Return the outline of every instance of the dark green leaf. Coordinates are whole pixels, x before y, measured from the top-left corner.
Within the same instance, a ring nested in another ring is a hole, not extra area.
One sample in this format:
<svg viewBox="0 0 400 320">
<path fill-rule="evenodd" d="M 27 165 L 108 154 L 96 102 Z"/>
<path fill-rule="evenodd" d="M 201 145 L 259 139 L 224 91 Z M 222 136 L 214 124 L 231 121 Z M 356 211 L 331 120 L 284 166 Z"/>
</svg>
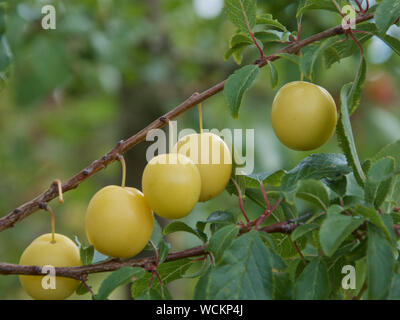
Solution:
<svg viewBox="0 0 400 320">
<path fill-rule="evenodd" d="M 386 146 L 372 157 L 371 159 L 374 163 L 375 162 L 382 158 L 387 157 L 393 157 L 396 161 L 396 166 L 400 166 L 400 141 L 396 141 L 396 142 L 390 144 Z"/>
<path fill-rule="evenodd" d="M 314 223 L 311 223 L 307 224 L 301 225 L 298 227 L 292 232 L 291 237 L 292 241 L 295 241 L 307 234 L 314 230 L 319 228 L 319 225 Z"/>
<path fill-rule="evenodd" d="M 366 76 L 366 64 L 365 59 L 366 58 L 362 57 L 359 69 L 358 70 L 355 80 L 352 85 L 349 95 L 349 106 L 348 104 L 349 115 L 353 114 L 357 108 L 359 104 Z"/>
<path fill-rule="evenodd" d="M 257 39 L 263 43 L 274 42 L 284 42 L 289 40 L 289 32 L 279 32 L 275 30 L 262 30 L 254 33 L 254 35 Z"/>
<path fill-rule="evenodd" d="M 272 299 L 273 291 L 272 266 L 272 260 L 270 250 L 264 245 L 258 232 L 251 231 L 235 239 L 230 249 L 226 251 L 220 263 L 200 279 L 196 289 L 195 297 L 202 299 Z"/>
<path fill-rule="evenodd" d="M 388 28 L 397 20 L 400 15 L 400 2 L 395 0 L 382 0 L 380 4 L 379 4 L 377 8 L 374 16 L 378 30 L 381 34 L 385 34 Z"/>
<path fill-rule="evenodd" d="M 339 13 L 337 9 L 331 0 L 304 0 L 306 1 L 302 1 L 297 10 L 297 14 L 296 15 L 297 17 L 301 15 L 306 11 L 311 10 L 326 10 L 331 11 L 337 13 Z"/>
<path fill-rule="evenodd" d="M 296 283 L 294 291 L 295 293 L 295 299 L 300 300 L 319 300 L 326 299 L 330 292 L 330 286 L 328 274 L 327 267 L 324 261 L 320 258 L 318 258 L 309 263 L 303 271 L 299 277 Z"/>
<path fill-rule="evenodd" d="M 93 258 L 94 254 L 94 248 L 92 245 L 87 247 L 83 246 L 80 247 L 80 254 L 81 260 L 83 265 L 87 265 L 92 263 Z"/>
<path fill-rule="evenodd" d="M 390 244 L 383 236 L 381 232 L 369 223 L 368 230 L 367 266 L 368 272 L 368 299 L 383 299 L 387 294 L 390 287 L 393 276 L 394 264 L 395 263 L 392 249 Z"/>
<path fill-rule="evenodd" d="M 95 296 L 94 299 L 98 300 L 102 300 L 107 299 L 110 294 L 118 287 L 127 283 L 130 282 L 133 277 L 138 277 L 138 278 L 142 276 L 146 273 L 144 269 L 137 267 L 131 268 L 133 267 L 124 267 L 110 274 L 102 283 L 98 292 Z"/>
<path fill-rule="evenodd" d="M 274 276 L 274 299 L 277 300 L 290 300 L 294 297 L 292 297 L 293 293 L 293 284 L 289 273 L 275 273 Z"/>
<path fill-rule="evenodd" d="M 298 65 L 299 67 L 300 65 L 300 57 L 297 55 L 285 53 L 280 53 L 276 55 L 278 56 L 285 59 L 290 61 Z"/>
<path fill-rule="evenodd" d="M 346 84 L 341 91 L 341 104 L 339 120 L 337 124 L 337 136 L 339 144 L 344 153 L 346 157 L 347 161 L 353 169 L 354 174 L 356 179 L 360 186 L 363 186 L 366 179 L 359 160 L 353 136 L 349 115 L 348 106 L 348 94 L 352 84 Z"/>
<path fill-rule="evenodd" d="M 238 118 L 240 108 L 243 96 L 246 91 L 251 85 L 257 76 L 259 72 L 259 67 L 256 65 L 249 65 L 243 67 L 230 76 L 226 81 L 224 90 L 224 94 L 231 111 L 232 116 L 236 119 Z"/>
<path fill-rule="evenodd" d="M 282 179 L 281 186 L 282 190 L 292 190 L 300 179 L 312 179 L 333 178 L 350 172 L 351 170 L 348 166 L 344 155 L 340 154 L 313 154 L 299 162 L 299 163 L 296 167 L 288 172 Z"/>
<path fill-rule="evenodd" d="M 327 256 L 332 256 L 340 246 L 347 237 L 357 228 L 364 222 L 364 219 L 357 217 L 347 216 L 337 212 L 337 210 L 341 211 L 343 209 L 337 206 L 334 206 L 329 209 L 327 218 L 324 221 L 320 229 L 319 236 L 321 246 L 323 250 Z"/>
<path fill-rule="evenodd" d="M 355 207 L 354 211 L 356 214 L 360 214 L 365 217 L 368 221 L 380 229 L 389 241 L 391 239 L 391 235 L 383 221 L 381 216 L 375 209 L 366 207 L 360 204 Z"/>
<path fill-rule="evenodd" d="M 278 74 L 276 69 L 272 62 L 269 62 L 268 65 L 270 72 L 271 87 L 274 88 L 277 86 L 278 82 Z"/>
<path fill-rule="evenodd" d="M 389 293 L 387 299 L 390 300 L 400 300 L 400 273 L 396 273 L 393 278 L 389 291 Z"/>
<path fill-rule="evenodd" d="M 282 178 L 285 174 L 285 170 L 277 170 L 279 171 L 260 173 L 256 173 L 245 176 L 246 182 L 246 188 L 260 188 L 260 181 L 261 183 L 262 181 L 263 185 L 275 186 L 279 186 L 281 182 Z"/>
<path fill-rule="evenodd" d="M 385 157 L 374 163 L 368 173 L 367 178 L 365 185 L 365 199 L 366 203 L 373 205 L 376 203 L 378 206 L 383 203 L 390 189 L 392 178 L 395 168 L 395 162 L 394 158 L 390 157 Z"/>
<path fill-rule="evenodd" d="M 237 225 L 228 225 L 221 228 L 210 238 L 208 246 L 207 245 L 207 250 L 212 252 L 214 256 L 217 263 L 223 255 L 225 251 L 230 247 L 232 243 L 239 231 Z"/>
<path fill-rule="evenodd" d="M 268 25 L 268 26 L 277 28 L 284 32 L 288 31 L 287 30 L 287 28 L 281 23 L 276 19 L 275 20 L 271 14 L 265 14 L 261 16 L 258 16 L 256 19 L 256 24 L 259 25 Z"/>
<path fill-rule="evenodd" d="M 205 220 L 196 222 L 196 228 L 203 233 L 205 228 L 208 223 L 213 224 L 218 224 L 222 225 L 229 224 L 235 224 L 237 215 L 232 212 L 228 211 L 216 211 L 212 213 L 211 213 L 209 217 Z"/>
<path fill-rule="evenodd" d="M 76 292 L 74 292 L 78 295 L 83 295 L 89 292 L 88 288 L 81 282 L 76 290 Z"/>
<path fill-rule="evenodd" d="M 310 202 L 316 205 L 323 210 L 326 211 L 330 203 L 328 191 L 325 185 L 321 181 L 309 179 L 310 180 L 301 180 L 298 185 L 296 192 L 296 197 L 297 197 Z"/>
<path fill-rule="evenodd" d="M 239 28 L 239 30 L 245 33 L 249 33 L 248 26 L 251 30 L 256 24 L 256 12 L 257 6 L 255 0 L 225 0 L 225 12 L 234 25 Z"/>
<path fill-rule="evenodd" d="M 161 279 L 164 286 L 173 281 L 182 278 L 185 273 L 193 263 L 193 261 L 189 259 L 182 259 L 174 261 L 165 262 L 157 267 L 157 271 Z M 152 275 L 150 272 L 146 272 L 143 276 L 139 278 L 132 283 L 131 292 L 133 298 L 140 297 L 148 288 Z M 152 288 L 159 289 L 160 285 L 158 279 L 154 279 L 153 283 Z"/>
<path fill-rule="evenodd" d="M 194 235 L 204 242 L 208 241 L 207 240 L 207 236 L 202 231 L 196 230 L 192 228 L 185 223 L 181 221 L 174 221 L 169 224 L 165 227 L 163 231 L 164 235 L 167 235 L 172 233 L 181 231 L 190 233 Z"/>
</svg>

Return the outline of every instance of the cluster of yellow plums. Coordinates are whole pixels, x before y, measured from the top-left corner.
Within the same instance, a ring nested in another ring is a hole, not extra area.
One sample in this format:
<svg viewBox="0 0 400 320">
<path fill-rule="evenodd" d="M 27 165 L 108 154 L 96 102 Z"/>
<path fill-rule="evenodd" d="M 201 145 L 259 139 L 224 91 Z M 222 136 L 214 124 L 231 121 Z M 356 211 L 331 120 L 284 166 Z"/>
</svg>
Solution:
<svg viewBox="0 0 400 320">
<path fill-rule="evenodd" d="M 85 228 L 89 242 L 100 252 L 108 256 L 120 258 L 129 258 L 141 252 L 149 241 L 153 230 L 153 212 L 166 219 L 178 219 L 188 215 L 199 201 L 204 202 L 217 196 L 224 190 L 231 176 L 232 162 L 230 150 L 221 138 L 211 133 L 200 133 L 186 136 L 179 140 L 170 153 L 158 155 L 148 162 L 142 177 L 142 192 L 134 188 L 114 185 L 105 187 L 97 192 L 90 201 L 87 210 Z M 286 84 L 279 90 L 273 102 L 271 117 L 273 128 L 280 141 L 287 146 L 296 150 L 312 150 L 324 144 L 332 135 L 335 129 L 337 118 L 335 102 L 329 93 L 321 87 L 307 82 L 297 81 Z M 26 248 L 21 257 L 20 264 L 25 265 L 64 267 L 77 266 L 81 265 L 79 249 L 73 241 L 66 236 L 54 234 L 46 234 L 37 238 Z M 77 280 L 57 276 L 56 289 L 42 289 L 42 276 L 20 275 L 20 282 L 31 297 L 38 299 L 65 299 L 75 291 L 79 283 Z"/>
</svg>

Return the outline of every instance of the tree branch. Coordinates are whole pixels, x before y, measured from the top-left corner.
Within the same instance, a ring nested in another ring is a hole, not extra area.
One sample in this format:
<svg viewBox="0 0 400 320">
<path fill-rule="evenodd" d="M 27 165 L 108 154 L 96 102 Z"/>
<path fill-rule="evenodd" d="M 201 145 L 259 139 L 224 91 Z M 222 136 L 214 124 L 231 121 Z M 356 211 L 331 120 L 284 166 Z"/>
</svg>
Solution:
<svg viewBox="0 0 400 320">
<path fill-rule="evenodd" d="M 181 104 L 169 112 L 157 119 L 137 133 L 126 140 L 120 142 L 104 156 L 97 160 L 68 180 L 62 184 L 62 189 L 63 193 L 76 188 L 84 181 L 91 176 L 105 168 L 114 161 L 118 160 L 118 156 L 129 150 L 137 144 L 145 140 L 147 133 L 153 129 L 162 128 L 168 120 L 175 118 L 205 100 L 223 90 L 226 81 L 223 81 L 199 94 L 193 95 Z M 47 190 L 32 200 L 15 209 L 0 219 L 0 232 L 13 226 L 16 222 L 20 221 L 36 211 L 39 210 L 43 203 L 47 203 L 58 196 L 58 185 L 53 183 Z M 296 53 L 302 48 L 314 42 L 344 33 L 344 31 L 341 26 L 337 26 L 329 29 L 305 39 L 294 43 L 269 56 L 265 57 L 257 62 L 259 67 L 265 66 L 269 61 L 273 61 L 279 59 L 279 53 Z M 372 13 L 367 15 L 359 16 L 356 21 L 359 23 L 374 18 Z"/>
<path fill-rule="evenodd" d="M 72 278 L 82 281 L 88 274 L 114 271 L 126 266 L 146 268 L 148 266 L 156 263 L 156 257 L 140 258 L 135 258 L 123 260 L 119 259 L 115 259 L 109 260 L 95 264 L 75 267 L 55 267 L 56 275 Z M 30 266 L 5 263 L 0 263 L 0 275 L 45 275 L 41 272 L 41 268 L 37 266 Z M 165 260 L 167 262 L 209 254 L 207 250 L 206 251 L 207 244 L 203 245 L 199 246 L 182 251 L 169 254 Z M 293 222 L 296 220 L 289 220 L 267 226 L 259 230 L 268 233 L 284 233 L 288 234 L 301 224 Z"/>
</svg>

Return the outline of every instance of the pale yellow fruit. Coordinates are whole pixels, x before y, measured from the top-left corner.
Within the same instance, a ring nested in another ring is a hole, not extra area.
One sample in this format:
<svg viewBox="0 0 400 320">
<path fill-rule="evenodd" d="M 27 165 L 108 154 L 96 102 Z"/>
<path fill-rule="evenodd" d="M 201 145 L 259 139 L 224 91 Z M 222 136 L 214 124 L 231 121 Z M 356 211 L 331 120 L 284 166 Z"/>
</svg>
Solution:
<svg viewBox="0 0 400 320">
<path fill-rule="evenodd" d="M 88 239 L 91 244 L 100 252 L 108 256 L 123 258 L 128 258 L 134 256 L 143 250 L 150 239 L 152 232 L 154 219 L 152 211 L 147 205 L 141 192 L 135 188 L 123 187 L 111 185 L 103 188 L 96 193 L 90 201 L 87 210 L 85 226 Z"/>
<path fill-rule="evenodd" d="M 334 100 L 327 90 L 317 85 L 308 82 L 300 81 L 295 81 L 285 85 L 279 90 L 274 99 L 271 112 L 271 119 L 273 128 L 277 137 L 283 144 L 292 149 L 305 151 L 315 149 L 326 143 L 333 134 L 335 130 L 337 119 L 337 112 Z"/>
<path fill-rule="evenodd" d="M 199 201 L 203 202 L 216 197 L 223 191 L 228 183 L 231 176 L 232 166 L 232 158 L 230 150 L 224 141 L 217 135 L 210 133 L 203 133 L 199 134 L 192 134 L 185 136 L 179 140 L 173 149 L 173 152 L 177 152 L 190 158 L 198 167 L 201 177 L 201 181 L 202 187 Z"/>
<path fill-rule="evenodd" d="M 162 217 L 169 219 L 179 219 L 189 214 L 192 210 L 199 199 L 201 188 L 201 180 L 199 171 L 194 163 L 188 158 L 182 155 L 173 153 L 169 154 L 163 154 L 153 158 L 146 166 L 142 178 L 142 186 L 145 199 L 148 204 L 153 210 L 157 214 Z"/>
<path fill-rule="evenodd" d="M 79 249 L 73 241 L 64 235 L 55 233 L 55 243 L 51 243 L 52 239 L 51 233 L 42 235 L 34 240 L 24 251 L 19 262 L 20 265 L 32 265 L 42 267 L 46 265 L 57 267 L 69 267 L 81 265 L 80 254 Z M 24 289 L 32 298 L 40 300 L 60 300 L 65 299 L 75 292 L 80 282 L 71 278 L 61 277 L 56 277 L 55 282 L 55 289 L 44 289 L 42 285 L 42 280 L 44 276 L 33 276 L 21 275 L 19 278 Z"/>
</svg>

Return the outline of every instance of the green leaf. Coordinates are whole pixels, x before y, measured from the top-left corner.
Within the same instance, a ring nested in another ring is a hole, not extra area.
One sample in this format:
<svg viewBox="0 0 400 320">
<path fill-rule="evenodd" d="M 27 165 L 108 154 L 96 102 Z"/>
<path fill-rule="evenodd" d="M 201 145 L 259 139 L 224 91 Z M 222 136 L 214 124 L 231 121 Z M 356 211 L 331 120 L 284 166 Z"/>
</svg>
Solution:
<svg viewBox="0 0 400 320">
<path fill-rule="evenodd" d="M 291 240 L 294 241 L 295 241 L 307 234 L 314 230 L 319 228 L 319 225 L 314 223 L 311 223 L 307 224 L 301 225 L 294 230 L 291 235 Z"/>
<path fill-rule="evenodd" d="M 257 6 L 255 0 L 225 0 L 225 12 L 226 14 L 234 25 L 239 28 L 239 30 L 245 33 L 249 33 L 248 27 L 253 28 L 256 24 L 256 12 Z M 249 25 L 247 27 L 246 19 Z"/>
<path fill-rule="evenodd" d="M 381 159 L 372 165 L 368 173 L 367 178 L 365 185 L 365 200 L 367 204 L 374 205 L 377 199 L 378 206 L 383 203 L 390 189 L 392 178 L 395 168 L 395 162 L 394 158 L 390 157 L 386 157 Z"/>
<path fill-rule="evenodd" d="M 347 178 L 345 175 L 332 179 L 324 179 L 323 182 L 332 190 L 338 195 L 342 197 L 346 194 L 347 188 Z"/>
<path fill-rule="evenodd" d="M 298 185 L 296 192 L 296 197 L 303 199 L 316 205 L 322 209 L 322 210 L 326 211 L 330 203 L 328 191 L 325 185 L 321 181 L 317 180 L 313 180 L 301 180 Z"/>
<path fill-rule="evenodd" d="M 387 157 L 393 157 L 396 161 L 396 166 L 400 166 L 400 140 L 386 146 L 372 157 L 371 161 L 375 162 L 382 158 Z"/>
<path fill-rule="evenodd" d="M 98 300 L 102 300 L 107 299 L 110 294 L 118 287 L 127 283 L 130 282 L 133 277 L 140 277 L 146 273 L 144 269 L 137 267 L 132 268 L 127 266 L 120 269 L 111 273 L 102 283 L 98 292 L 93 299 Z"/>
<path fill-rule="evenodd" d="M 278 56 L 285 59 L 290 61 L 294 63 L 299 66 L 300 66 L 300 59 L 301 59 L 298 55 L 285 53 L 280 53 L 276 55 Z"/>
<path fill-rule="evenodd" d="M 233 48 L 239 45 L 246 44 L 246 45 L 250 45 L 254 44 L 252 39 L 249 35 L 240 33 L 238 33 L 233 35 L 230 41 L 230 48 Z"/>
<path fill-rule="evenodd" d="M 273 291 L 272 264 L 272 259 L 270 251 L 264 244 L 258 232 L 251 231 L 235 239 L 230 249 L 226 250 L 224 255 L 220 263 L 201 278 L 196 286 L 195 295 L 195 299 L 227 299 L 231 300 L 242 299 L 272 299 Z"/>
<path fill-rule="evenodd" d="M 389 47 L 391 47 L 394 52 L 398 55 L 400 55 L 400 40 L 389 35 L 385 34 L 384 36 L 380 35 L 379 34 L 380 39 L 384 41 Z"/>
<path fill-rule="evenodd" d="M 78 295 L 83 295 L 89 292 L 88 288 L 86 287 L 85 286 L 81 281 L 78 287 L 75 292 Z"/>
<path fill-rule="evenodd" d="M 227 79 L 225 84 L 224 93 L 226 99 L 231 111 L 232 116 L 236 119 L 238 118 L 239 111 L 243 96 L 246 91 L 251 85 L 257 76 L 259 72 L 259 67 L 256 65 L 247 65 L 238 70 Z"/>
<path fill-rule="evenodd" d="M 229 48 L 224 54 L 224 60 L 228 60 L 231 55 L 236 63 L 236 64 L 240 65 L 242 60 L 242 52 L 243 48 L 247 47 L 249 45 L 243 44 L 241 45 L 239 45 L 233 48 Z"/>
<path fill-rule="evenodd" d="M 160 241 L 158 247 L 159 259 L 158 263 L 161 264 L 164 262 L 167 257 L 169 252 L 171 248 L 171 245 L 167 242 L 164 240 L 162 241 Z"/>
<path fill-rule="evenodd" d="M 172 300 L 172 296 L 171 295 L 166 287 L 154 289 L 153 287 L 151 288 L 146 288 L 146 289 L 141 295 L 137 296 L 135 300 Z"/>
<path fill-rule="evenodd" d="M 389 243 L 373 225 L 369 224 L 368 229 L 367 265 L 368 275 L 368 299 L 384 299 L 386 296 L 390 287 L 393 276 L 394 268 L 394 263 L 395 263 L 392 249 Z"/>
<path fill-rule="evenodd" d="M 91 264 L 93 259 L 94 253 L 94 248 L 92 245 L 87 247 L 83 246 L 80 247 L 80 254 L 81 260 L 83 265 L 87 265 Z"/>
<path fill-rule="evenodd" d="M 371 223 L 380 229 L 384 234 L 387 238 L 389 240 L 391 240 L 391 235 L 383 221 L 381 215 L 374 209 L 366 207 L 362 205 L 358 204 L 354 209 L 354 212 L 363 216 Z"/>
<path fill-rule="evenodd" d="M 374 16 L 378 30 L 380 33 L 384 34 L 393 23 L 397 20 L 400 15 L 400 2 L 391 0 L 382 0 L 380 4 L 379 4 L 377 8 Z"/>
<path fill-rule="evenodd" d="M 227 224 L 235 224 L 237 215 L 229 211 L 215 211 L 205 220 L 199 221 L 196 223 L 196 227 L 199 231 L 204 232 L 205 228 L 208 223 L 213 225 L 214 224 L 224 225 Z"/>
<path fill-rule="evenodd" d="M 152 234 L 150 240 L 151 241 L 157 246 L 163 240 L 163 236 L 162 229 L 156 218 L 154 218 L 153 229 Z"/>
<path fill-rule="evenodd" d="M 322 154 L 313 154 L 299 162 L 296 167 L 283 176 L 281 185 L 281 189 L 287 191 L 294 189 L 298 181 L 302 179 L 312 179 L 333 178 L 351 172 L 351 170 L 348 166 L 344 155 L 340 154 Z"/>
<path fill-rule="evenodd" d="M 316 63 L 323 54 L 326 49 L 332 45 L 332 39 L 328 39 L 322 42 L 318 42 L 307 46 L 302 49 L 302 55 L 300 59 L 300 65 L 301 71 L 305 77 L 313 81 L 314 79 L 314 71 Z"/>
<path fill-rule="evenodd" d="M 320 243 L 323 250 L 325 254 L 329 257 L 333 255 L 347 237 L 365 221 L 359 217 L 346 216 L 337 212 L 337 207 L 340 211 L 343 209 L 337 206 L 334 206 L 329 209 L 327 218 L 326 218 L 321 226 L 319 234 Z"/>
<path fill-rule="evenodd" d="M 400 300 L 400 273 L 396 273 L 393 278 L 390 289 L 389 288 L 389 293 L 387 297 L 388 300 Z"/>
<path fill-rule="evenodd" d="M 326 10 L 338 13 L 337 9 L 331 0 L 307 0 L 302 2 L 301 2 L 297 10 L 297 12 L 296 16 L 298 17 L 304 13 L 305 11 L 312 10 Z"/>
<path fill-rule="evenodd" d="M 328 273 L 326 263 L 320 258 L 318 258 L 309 263 L 300 275 L 296 283 L 294 291 L 295 299 L 298 300 L 322 300 L 327 298 L 330 292 L 330 286 Z"/>
<path fill-rule="evenodd" d="M 230 45 L 228 50 L 226 51 L 224 55 L 224 59 L 227 60 L 232 54 L 236 63 L 239 64 L 241 63 L 242 50 L 246 47 L 247 47 L 254 44 L 253 39 L 252 41 L 251 37 L 246 34 L 240 33 L 238 33 L 233 35 L 230 41 Z M 261 45 L 262 47 L 262 42 Z"/>
<path fill-rule="evenodd" d="M 156 218 L 154 218 L 153 229 L 152 234 L 150 240 L 146 246 L 145 246 L 144 250 L 152 251 L 154 250 L 154 246 L 157 248 L 159 248 L 159 244 L 164 241 L 162 229 Z"/>
<path fill-rule="evenodd" d="M 346 157 L 347 161 L 353 169 L 354 174 L 357 181 L 359 185 L 363 187 L 366 179 L 359 160 L 353 136 L 349 115 L 348 106 L 348 95 L 351 84 L 347 84 L 342 87 L 341 93 L 341 104 L 339 120 L 337 124 L 337 136 L 339 144 L 344 153 Z"/>
<path fill-rule="evenodd" d="M 157 267 L 157 271 L 161 279 L 164 286 L 173 281 L 182 278 L 185 273 L 190 267 L 193 263 L 193 261 L 187 258 L 185 259 L 181 259 L 174 261 L 169 262 L 165 262 Z M 135 298 L 139 297 L 147 290 L 152 276 L 150 272 L 145 272 L 142 277 L 139 278 L 132 283 L 131 290 L 132 297 Z M 158 279 L 154 279 L 153 283 L 152 288 L 159 290 L 160 286 Z"/>
<path fill-rule="evenodd" d="M 358 70 L 355 80 L 352 85 L 349 95 L 349 104 L 348 108 L 349 112 L 349 116 L 353 114 L 357 108 L 359 104 L 366 76 L 366 62 L 364 57 L 362 57 L 359 69 Z"/>
<path fill-rule="evenodd" d="M 286 272 L 287 273 L 275 273 L 274 276 L 274 300 L 290 300 L 294 297 L 292 297 L 293 293 L 293 284 L 291 280 L 290 274 Z"/>
<path fill-rule="evenodd" d="M 278 74 L 276 69 L 272 62 L 269 62 L 268 65 L 270 72 L 271 87 L 274 88 L 277 86 L 278 82 Z"/>
<path fill-rule="evenodd" d="M 358 51 L 360 50 L 358 46 L 355 41 L 343 39 L 343 36 L 336 36 L 329 39 L 331 43 L 329 47 L 325 49 L 324 54 L 325 66 L 328 70 L 334 63 L 339 62 L 343 59 L 350 56 L 354 55 Z M 354 35 L 358 40 L 362 45 L 373 36 L 371 34 L 358 33 Z M 363 31 L 362 28 L 357 25 L 357 30 Z"/>
<path fill-rule="evenodd" d="M 1 35 L 0 38 L 0 71 L 4 72 L 10 65 L 12 57 L 11 51 L 9 46 L 8 43 L 7 38 L 3 35 Z"/>
<path fill-rule="evenodd" d="M 283 258 L 290 258 L 294 257 L 299 256 L 299 254 L 290 236 L 286 234 L 279 234 L 277 233 L 272 235 L 273 238 L 277 245 L 277 253 Z M 296 242 L 300 250 L 302 250 L 306 247 L 307 239 L 302 237 L 301 237 L 296 240 Z"/>
<path fill-rule="evenodd" d="M 375 35 L 381 39 L 383 41 L 390 47 L 391 47 L 394 52 L 398 55 L 400 55 L 400 40 L 389 35 L 384 33 L 380 33 L 377 28 L 376 24 L 367 22 L 365 22 L 358 25 L 357 26 L 357 30 L 364 31 L 366 31 Z"/>
<path fill-rule="evenodd" d="M 271 14 L 265 14 L 261 16 L 257 16 L 256 20 L 256 24 L 259 25 L 268 25 L 268 26 L 277 28 L 284 32 L 287 32 L 287 28 L 281 23 L 276 19 L 275 20 Z"/>
<path fill-rule="evenodd" d="M 279 32 L 275 30 L 262 30 L 254 33 L 255 38 L 262 42 L 263 43 L 288 41 L 290 33 L 288 32 Z"/>
<path fill-rule="evenodd" d="M 238 233 L 238 227 L 235 225 L 228 225 L 223 227 L 216 232 L 210 239 L 207 248 L 208 251 L 212 252 L 217 262 L 221 259 L 224 253 L 231 245 Z"/>
<path fill-rule="evenodd" d="M 285 174 L 285 170 L 277 170 L 279 171 L 260 173 L 255 173 L 245 176 L 246 188 L 260 188 L 260 182 L 264 183 L 262 185 L 276 186 L 276 187 L 280 185 L 282 178 Z"/>
<path fill-rule="evenodd" d="M 167 235 L 172 233 L 181 231 L 183 232 L 187 232 L 192 234 L 199 238 L 201 241 L 205 242 L 207 241 L 207 237 L 205 233 L 201 231 L 193 229 L 185 223 L 181 221 L 174 221 L 166 226 L 163 231 L 164 235 Z"/>
</svg>

